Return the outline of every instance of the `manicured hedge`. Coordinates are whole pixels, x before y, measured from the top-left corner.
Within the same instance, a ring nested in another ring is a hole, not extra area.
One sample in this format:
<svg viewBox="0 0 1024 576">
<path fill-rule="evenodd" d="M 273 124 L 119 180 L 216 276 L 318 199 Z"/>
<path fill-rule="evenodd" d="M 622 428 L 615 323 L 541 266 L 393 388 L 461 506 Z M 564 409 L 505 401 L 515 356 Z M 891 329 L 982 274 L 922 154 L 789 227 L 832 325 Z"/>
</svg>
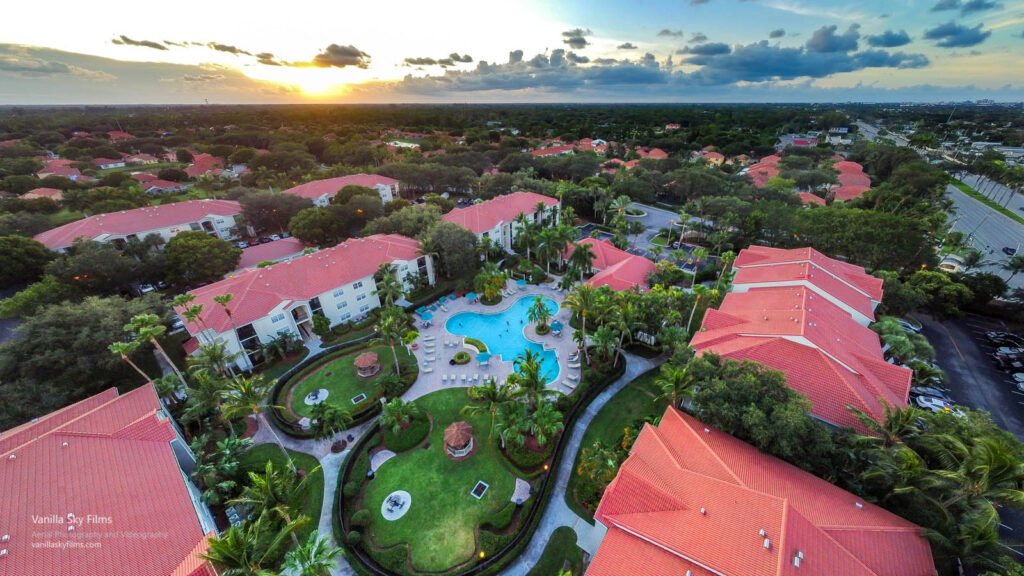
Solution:
<svg viewBox="0 0 1024 576">
<path fill-rule="evenodd" d="M 481 341 L 477 339 L 469 337 L 464 338 L 464 343 L 475 347 L 479 352 L 483 353 L 488 351 L 487 346 Z"/>
<path fill-rule="evenodd" d="M 543 452 L 535 452 L 530 450 L 525 447 L 518 447 L 511 443 L 507 445 L 504 453 L 509 460 L 518 468 L 526 472 L 533 471 L 542 465 L 545 461 L 549 459 L 554 448 L 555 443 L 549 441 Z"/>
<path fill-rule="evenodd" d="M 471 359 L 470 355 L 466 350 L 461 350 L 456 352 L 453 358 L 454 363 L 458 365 L 464 365 L 469 363 Z"/>
</svg>

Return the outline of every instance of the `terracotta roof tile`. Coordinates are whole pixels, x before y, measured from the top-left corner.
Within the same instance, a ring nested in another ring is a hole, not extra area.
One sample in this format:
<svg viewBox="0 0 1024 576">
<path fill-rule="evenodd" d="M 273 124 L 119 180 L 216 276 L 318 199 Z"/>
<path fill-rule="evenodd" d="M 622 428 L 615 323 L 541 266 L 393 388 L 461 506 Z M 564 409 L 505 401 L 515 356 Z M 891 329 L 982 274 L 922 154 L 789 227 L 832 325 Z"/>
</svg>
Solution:
<svg viewBox="0 0 1024 576">
<path fill-rule="evenodd" d="M 510 194 L 499 196 L 489 200 L 463 208 L 456 208 L 442 216 L 445 221 L 454 223 L 476 234 L 480 234 L 492 230 L 501 223 L 512 222 L 520 214 L 531 215 L 535 213 L 537 204 L 541 202 L 550 207 L 559 204 L 557 199 L 532 192 L 518 191 Z"/>
<path fill-rule="evenodd" d="M 295 195 L 312 200 L 316 200 L 325 194 L 333 197 L 343 188 L 350 185 L 354 185 L 372 188 L 377 185 L 393 186 L 399 184 L 399 181 L 382 175 L 356 174 L 345 176 L 308 182 L 283 191 L 283 193 Z"/>
</svg>

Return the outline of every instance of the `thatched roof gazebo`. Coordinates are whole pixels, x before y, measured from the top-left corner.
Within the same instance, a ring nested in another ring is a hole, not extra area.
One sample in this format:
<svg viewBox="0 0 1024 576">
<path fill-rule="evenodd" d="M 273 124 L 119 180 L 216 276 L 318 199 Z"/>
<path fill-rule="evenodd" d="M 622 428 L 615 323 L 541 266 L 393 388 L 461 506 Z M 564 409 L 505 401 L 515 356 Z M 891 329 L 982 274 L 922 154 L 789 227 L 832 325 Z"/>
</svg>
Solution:
<svg viewBox="0 0 1024 576">
<path fill-rule="evenodd" d="M 356 357 L 354 363 L 358 376 L 365 378 L 372 377 L 378 374 L 382 370 L 377 354 L 373 352 L 365 352 Z"/>
<path fill-rule="evenodd" d="M 468 457 L 474 451 L 474 442 L 473 431 L 471 425 L 463 421 L 459 421 L 453 423 L 445 429 L 444 434 L 445 451 L 451 457 L 458 460 Z"/>
</svg>

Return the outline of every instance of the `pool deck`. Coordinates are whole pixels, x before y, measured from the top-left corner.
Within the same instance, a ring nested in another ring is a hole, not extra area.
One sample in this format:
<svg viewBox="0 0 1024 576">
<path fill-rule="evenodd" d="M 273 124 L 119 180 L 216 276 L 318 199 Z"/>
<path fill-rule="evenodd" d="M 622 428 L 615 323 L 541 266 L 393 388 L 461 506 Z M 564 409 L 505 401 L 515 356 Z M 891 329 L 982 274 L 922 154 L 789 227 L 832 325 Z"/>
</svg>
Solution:
<svg viewBox="0 0 1024 576">
<path fill-rule="evenodd" d="M 424 386 L 434 390 L 473 386 L 484 382 L 486 378 L 494 377 L 500 384 L 513 372 L 513 358 L 498 360 L 496 356 L 491 358 L 487 366 L 482 366 L 477 362 L 475 348 L 464 345 L 464 337 L 455 335 L 447 331 L 445 325 L 448 319 L 461 312 L 471 312 L 497 314 L 506 310 L 519 299 L 541 296 L 554 300 L 559 306 L 559 311 L 549 322 L 559 320 L 565 327 L 561 335 L 536 336 L 531 323 L 523 328 L 526 339 L 543 345 L 545 349 L 554 351 L 559 367 L 558 377 L 546 387 L 568 395 L 575 386 L 574 382 L 565 377 L 570 374 L 580 375 L 580 368 L 568 368 L 567 357 L 577 349 L 569 323 L 570 311 L 563 307 L 564 294 L 556 289 L 557 282 L 540 285 L 517 286 L 513 281 L 506 284 L 519 290 L 510 297 L 505 297 L 498 305 L 486 306 L 480 303 L 470 303 L 465 297 L 444 303 L 447 310 L 432 311 L 432 325 L 423 329 L 417 315 L 416 327 L 421 335 L 414 341 L 418 348 L 412 351 L 416 357 L 420 368 L 417 387 Z M 460 350 L 467 350 L 473 359 L 466 365 L 451 365 L 447 362 Z M 434 343 L 433 352 L 426 351 L 426 345 Z M 446 346 L 444 341 L 456 341 L 456 346 Z M 442 375 L 447 376 L 446 380 L 442 382 Z"/>
</svg>

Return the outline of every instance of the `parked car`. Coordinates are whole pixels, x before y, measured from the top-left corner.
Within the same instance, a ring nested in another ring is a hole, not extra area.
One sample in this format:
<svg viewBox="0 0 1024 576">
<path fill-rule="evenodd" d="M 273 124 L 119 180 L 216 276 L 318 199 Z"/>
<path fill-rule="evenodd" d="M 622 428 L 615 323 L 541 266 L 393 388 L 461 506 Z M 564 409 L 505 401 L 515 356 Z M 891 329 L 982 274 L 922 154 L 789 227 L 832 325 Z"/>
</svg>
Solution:
<svg viewBox="0 0 1024 576">
<path fill-rule="evenodd" d="M 139 294 L 142 295 L 150 293 L 156 291 L 156 287 L 151 284 L 141 284 L 139 287 Z"/>
<path fill-rule="evenodd" d="M 951 399 L 943 391 L 930 387 L 912 387 L 910 390 L 910 395 L 914 397 L 926 396 L 939 399 L 947 402 L 951 402 Z"/>
<path fill-rule="evenodd" d="M 1017 383 L 1020 384 L 1020 383 L 1024 383 L 1024 372 L 1016 372 L 1011 374 L 1011 378 Z"/>
<path fill-rule="evenodd" d="M 264 244 L 268 243 L 272 241 L 271 238 L 267 237 L 260 237 L 258 241 L 259 244 Z"/>
<path fill-rule="evenodd" d="M 996 352 L 1003 355 L 1012 356 L 1024 355 L 1024 348 L 1020 347 L 1012 347 L 1004 346 L 998 348 Z"/>
<path fill-rule="evenodd" d="M 281 238 L 290 238 L 291 236 L 291 234 L 287 232 L 283 232 L 280 234 Z"/>
<path fill-rule="evenodd" d="M 185 325 L 181 318 L 175 317 L 171 323 L 169 334 L 174 334 L 179 332 L 185 329 Z"/>
<path fill-rule="evenodd" d="M 247 243 L 248 247 L 253 247 L 258 246 L 261 244 L 259 242 L 255 240 L 252 240 Z"/>
<path fill-rule="evenodd" d="M 918 323 L 914 321 L 909 320 L 905 318 L 898 318 L 897 321 L 905 331 L 916 333 L 920 333 L 923 327 Z"/>
<path fill-rule="evenodd" d="M 1012 372 L 1019 372 L 1024 371 L 1024 362 L 1019 358 L 1015 356 L 1009 356 L 997 354 L 992 354 L 994 361 L 1001 370 Z"/>
<path fill-rule="evenodd" d="M 998 331 L 986 332 L 986 338 L 993 344 L 1000 346 L 1024 347 L 1024 338 L 1012 332 Z"/>
<path fill-rule="evenodd" d="M 275 234 L 270 236 L 270 240 L 273 241 L 277 241 L 282 239 L 283 238 L 279 235 Z"/>
<path fill-rule="evenodd" d="M 963 412 L 950 403 L 937 398 L 926 396 L 919 396 L 914 399 L 914 403 L 920 408 L 934 412 L 947 412 L 959 418 L 964 416 Z"/>
<path fill-rule="evenodd" d="M 236 243 L 236 246 L 241 249 L 244 249 L 249 247 L 249 243 L 244 241 L 240 241 Z"/>
<path fill-rule="evenodd" d="M 1007 246 L 1002 248 L 1002 252 L 1007 255 L 1009 256 L 1013 256 L 1015 255 L 1017 250 L 1013 248 Z"/>
</svg>

